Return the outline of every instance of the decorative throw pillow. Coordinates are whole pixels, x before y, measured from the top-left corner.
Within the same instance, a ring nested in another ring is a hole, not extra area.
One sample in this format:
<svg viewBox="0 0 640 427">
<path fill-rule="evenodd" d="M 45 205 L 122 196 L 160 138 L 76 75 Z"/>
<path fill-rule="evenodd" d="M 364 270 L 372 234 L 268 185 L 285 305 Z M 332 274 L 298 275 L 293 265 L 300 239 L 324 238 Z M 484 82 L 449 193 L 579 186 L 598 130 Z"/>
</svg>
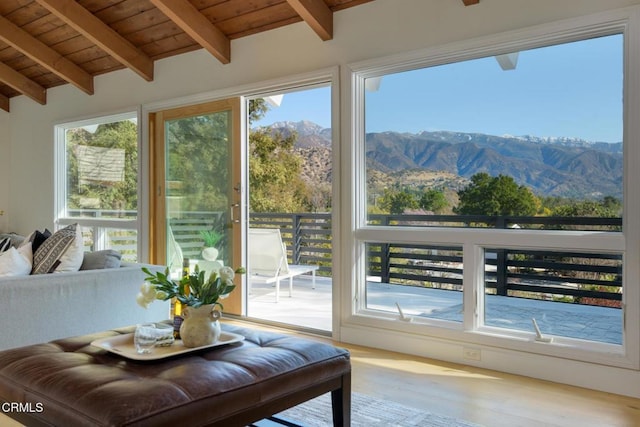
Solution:
<svg viewBox="0 0 640 427">
<path fill-rule="evenodd" d="M 0 276 L 25 276 L 30 274 L 31 270 L 31 264 L 28 259 L 24 256 L 14 247 L 10 247 L 8 250 L 0 254 Z"/>
<path fill-rule="evenodd" d="M 75 228 L 75 237 L 71 244 L 62 255 L 59 259 L 59 263 L 53 272 L 53 273 L 64 272 L 71 272 L 79 270 L 83 261 L 84 251 L 84 245 L 82 233 L 82 227 L 77 224 L 74 224 Z"/>
<path fill-rule="evenodd" d="M 21 246 L 17 248 L 18 253 L 24 257 L 29 263 L 30 266 L 34 265 L 33 264 L 33 255 L 32 246 L 30 243 L 22 245 Z"/>
<path fill-rule="evenodd" d="M 110 268 L 116 268 L 120 267 L 121 261 L 121 256 L 120 252 L 109 249 L 100 251 L 86 252 L 84 254 L 84 258 L 80 270 L 90 270 Z"/>
<path fill-rule="evenodd" d="M 0 253 L 7 251 L 12 245 L 11 244 L 11 238 L 9 237 L 3 238 L 5 239 L 0 240 Z"/>
<path fill-rule="evenodd" d="M 32 274 L 45 274 L 54 271 L 60 263 L 60 259 L 73 243 L 76 236 L 76 228 L 77 224 L 73 224 L 56 232 L 50 237 L 45 240 L 34 252 L 33 259 L 33 267 Z"/>
<path fill-rule="evenodd" d="M 20 246 L 25 245 L 28 243 L 31 243 L 31 249 L 34 254 L 44 241 L 52 235 L 48 229 L 45 229 L 44 232 L 39 232 L 41 231 L 36 230 L 27 236 L 23 241 Z"/>
<path fill-rule="evenodd" d="M 8 237 L 11 239 L 11 245 L 16 248 L 18 248 L 23 242 L 25 238 L 26 237 L 15 233 L 8 233 L 0 236 L 1 237 L 3 238 Z"/>
</svg>

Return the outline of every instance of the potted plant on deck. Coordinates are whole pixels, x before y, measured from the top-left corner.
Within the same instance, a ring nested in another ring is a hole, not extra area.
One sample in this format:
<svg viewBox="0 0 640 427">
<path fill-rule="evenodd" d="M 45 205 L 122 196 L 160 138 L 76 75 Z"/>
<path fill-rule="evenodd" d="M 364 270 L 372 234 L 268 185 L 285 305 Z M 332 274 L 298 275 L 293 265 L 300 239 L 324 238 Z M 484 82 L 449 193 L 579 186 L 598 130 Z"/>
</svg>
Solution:
<svg viewBox="0 0 640 427">
<path fill-rule="evenodd" d="M 223 235 L 214 230 L 202 230 L 200 233 L 204 243 L 204 247 L 202 251 L 202 256 L 204 260 L 210 261 L 214 261 L 218 258 L 219 252 L 216 246 L 220 241 L 222 239 Z"/>
</svg>

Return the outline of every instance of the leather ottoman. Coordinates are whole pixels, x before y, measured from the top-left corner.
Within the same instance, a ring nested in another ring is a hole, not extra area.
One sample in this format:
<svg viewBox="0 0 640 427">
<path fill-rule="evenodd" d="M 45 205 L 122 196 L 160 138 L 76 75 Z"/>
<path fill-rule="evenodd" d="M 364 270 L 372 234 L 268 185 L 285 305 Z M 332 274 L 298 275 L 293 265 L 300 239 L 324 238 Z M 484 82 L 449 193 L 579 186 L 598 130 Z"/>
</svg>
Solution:
<svg viewBox="0 0 640 427">
<path fill-rule="evenodd" d="M 326 344 L 296 337 L 223 324 L 223 331 L 244 335 L 245 341 L 154 361 L 137 361 L 128 359 L 91 345 L 95 339 L 133 332 L 128 328 L 54 341 L 0 352 L 0 401 L 5 402 L 2 408 L 15 408 L 4 413 L 29 426 L 233 426 L 244 426 L 330 391 L 332 395 L 334 426 L 350 426 L 350 361 L 348 351 Z"/>
</svg>

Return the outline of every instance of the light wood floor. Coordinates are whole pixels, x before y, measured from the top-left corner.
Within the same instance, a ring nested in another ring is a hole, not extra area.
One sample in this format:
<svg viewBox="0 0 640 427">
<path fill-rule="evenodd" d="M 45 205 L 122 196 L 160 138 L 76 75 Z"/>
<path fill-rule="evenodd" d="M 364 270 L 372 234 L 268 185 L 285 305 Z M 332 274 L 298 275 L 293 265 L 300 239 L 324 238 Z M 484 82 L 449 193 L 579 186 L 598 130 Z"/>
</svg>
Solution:
<svg viewBox="0 0 640 427">
<path fill-rule="evenodd" d="M 332 343 L 350 349 L 352 360 L 352 389 L 357 392 L 390 400 L 438 414 L 445 415 L 491 427 L 554 427 L 558 426 L 569 427 L 635 427 L 640 426 L 640 399 L 636 399 L 523 377 L 427 359 L 398 353 L 339 343 Z M 244 326 L 276 330 L 280 332 L 294 333 L 246 322 L 232 320 L 229 322 Z M 0 426 L 20 426 L 0 414 Z M 307 338 L 328 342 L 328 338 L 299 334 Z"/>
<path fill-rule="evenodd" d="M 352 378 L 354 391 L 388 399 L 432 412 L 482 424 L 488 427 L 539 426 L 611 426 L 640 426 L 640 400 L 523 377 L 379 350 L 348 345 L 343 345 L 351 351 L 353 371 Z"/>
<path fill-rule="evenodd" d="M 394 401 L 431 412 L 477 423 L 489 427 L 554 427 L 558 426 L 569 427 L 636 427 L 640 426 L 640 400 L 622 396 L 461 365 L 422 358 L 403 354 L 334 342 L 333 344 L 349 349 L 352 357 L 352 391 Z M 269 329 L 263 326 L 237 321 L 238 325 Z M 305 335 L 304 337 L 330 342 L 327 338 Z"/>
</svg>

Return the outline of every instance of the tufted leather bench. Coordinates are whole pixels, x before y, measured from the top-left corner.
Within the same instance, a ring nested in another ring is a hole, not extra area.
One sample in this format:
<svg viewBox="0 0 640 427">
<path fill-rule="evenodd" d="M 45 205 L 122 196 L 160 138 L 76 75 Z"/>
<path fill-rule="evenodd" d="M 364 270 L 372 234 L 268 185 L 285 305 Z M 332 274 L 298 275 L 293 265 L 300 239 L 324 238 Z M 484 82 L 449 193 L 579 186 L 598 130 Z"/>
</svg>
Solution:
<svg viewBox="0 0 640 427">
<path fill-rule="evenodd" d="M 0 401 L 24 403 L 21 410 L 5 414 L 29 426 L 243 426 L 330 391 L 332 395 L 334 426 L 350 426 L 350 361 L 348 351 L 326 344 L 296 337 L 223 324 L 223 330 L 246 336 L 242 342 L 161 360 L 140 362 L 127 359 L 90 345 L 96 339 L 133 331 L 128 328 L 54 341 L 0 352 Z"/>
</svg>

